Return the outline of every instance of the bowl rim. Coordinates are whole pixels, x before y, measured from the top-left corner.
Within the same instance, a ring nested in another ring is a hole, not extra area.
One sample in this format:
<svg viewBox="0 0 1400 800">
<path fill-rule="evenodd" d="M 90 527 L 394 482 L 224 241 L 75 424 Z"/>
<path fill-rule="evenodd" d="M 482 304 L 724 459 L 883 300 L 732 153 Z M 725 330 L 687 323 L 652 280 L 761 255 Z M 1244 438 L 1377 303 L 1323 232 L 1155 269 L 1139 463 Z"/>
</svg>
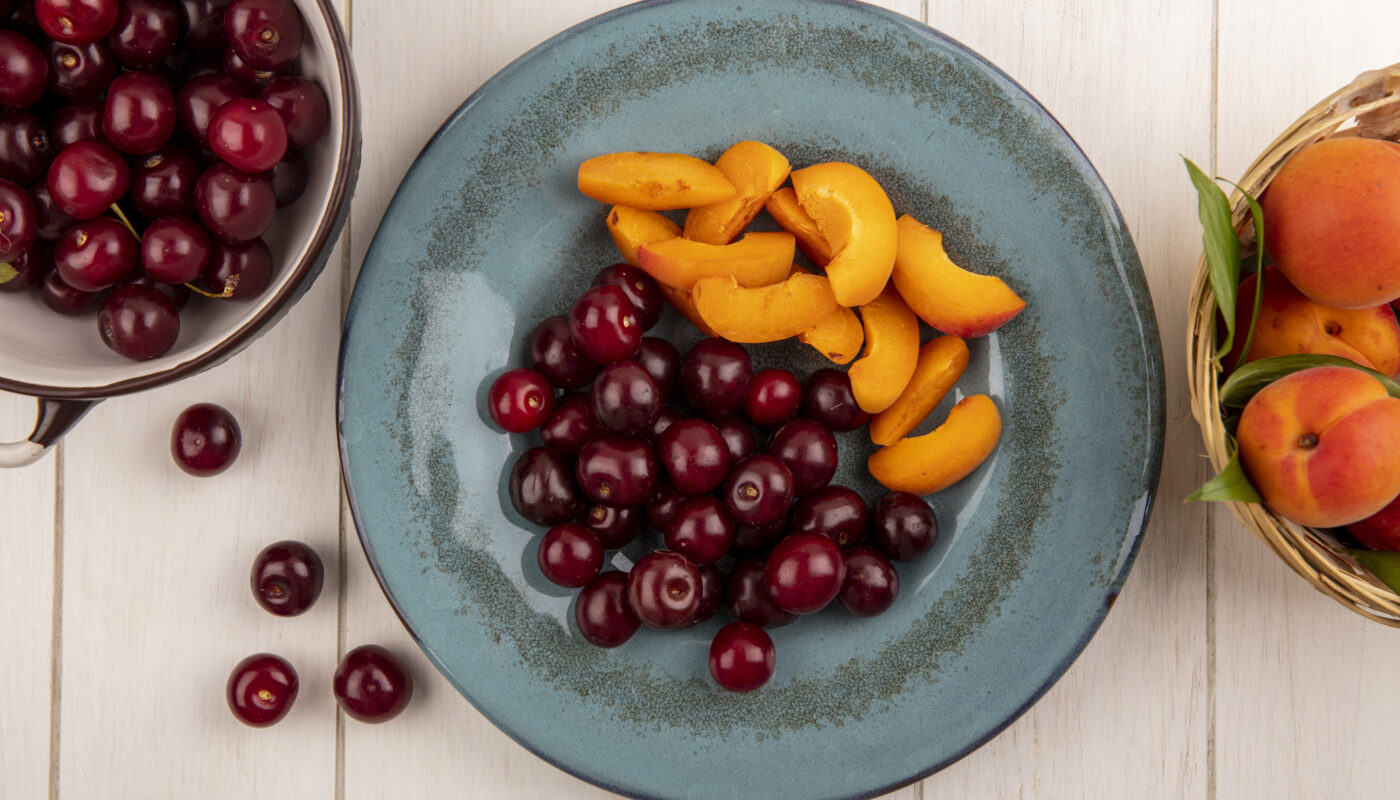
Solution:
<svg viewBox="0 0 1400 800">
<path fill-rule="evenodd" d="M 75 386 L 54 386 L 13 379 L 0 375 L 0 390 L 44 398 L 75 400 L 94 400 L 142 391 L 196 374 L 219 364 L 241 351 L 275 322 L 301 297 L 326 263 L 327 247 L 333 242 L 342 226 L 359 169 L 360 145 L 358 88 L 347 36 L 339 16 L 328 0 L 315 0 L 315 4 L 326 24 L 333 48 L 336 74 L 343 96 L 339 118 L 343 135 L 337 154 L 330 195 L 320 215 L 304 255 L 292 266 L 290 276 L 251 318 L 189 359 L 162 370 L 112 382 Z"/>
</svg>

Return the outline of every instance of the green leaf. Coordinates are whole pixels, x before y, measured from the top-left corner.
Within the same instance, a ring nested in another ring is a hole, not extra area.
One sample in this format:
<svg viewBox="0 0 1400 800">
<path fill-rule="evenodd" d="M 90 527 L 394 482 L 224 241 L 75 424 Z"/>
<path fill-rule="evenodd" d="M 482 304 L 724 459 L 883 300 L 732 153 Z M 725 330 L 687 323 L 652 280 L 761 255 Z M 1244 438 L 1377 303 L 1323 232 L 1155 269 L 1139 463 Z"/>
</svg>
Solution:
<svg viewBox="0 0 1400 800">
<path fill-rule="evenodd" d="M 1379 380 L 1391 396 L 1400 397 L 1400 384 L 1383 374 L 1338 356 L 1307 354 L 1299 354 L 1262 359 L 1244 364 L 1234 371 L 1224 383 L 1220 391 L 1220 404 L 1229 407 L 1243 407 L 1263 387 L 1282 377 L 1300 370 L 1321 366 L 1340 366 L 1363 371 Z"/>
<path fill-rule="evenodd" d="M 1239 461 L 1238 453 L 1234 452 L 1225 467 L 1220 473 L 1197 489 L 1193 494 L 1186 498 L 1186 502 L 1207 501 L 1232 501 L 1257 503 L 1262 502 L 1262 498 L 1247 478 Z"/>
<path fill-rule="evenodd" d="M 17 269 L 7 262 L 0 262 L 0 285 L 7 283 L 17 277 L 19 273 Z"/>
<path fill-rule="evenodd" d="M 1191 161 L 1183 158 L 1191 180 L 1198 192 L 1198 213 L 1203 229 L 1203 243 L 1211 285 L 1226 328 L 1226 337 L 1217 350 L 1216 363 L 1219 367 L 1220 354 L 1230 352 L 1233 346 L 1236 306 L 1236 298 L 1241 271 L 1241 254 L 1239 241 L 1231 220 L 1230 204 L 1223 190 Z"/>
<path fill-rule="evenodd" d="M 1346 551 L 1363 566 L 1393 590 L 1400 592 L 1400 553 L 1385 551 L 1376 551 L 1349 549 Z"/>
<path fill-rule="evenodd" d="M 1247 201 L 1250 207 L 1255 236 L 1255 295 L 1247 334 L 1238 361 L 1242 362 L 1247 359 L 1255 330 L 1262 301 L 1264 278 L 1263 269 L 1265 253 L 1264 242 L 1264 223 L 1262 209 L 1257 200 L 1237 184 L 1230 182 Z"/>
</svg>

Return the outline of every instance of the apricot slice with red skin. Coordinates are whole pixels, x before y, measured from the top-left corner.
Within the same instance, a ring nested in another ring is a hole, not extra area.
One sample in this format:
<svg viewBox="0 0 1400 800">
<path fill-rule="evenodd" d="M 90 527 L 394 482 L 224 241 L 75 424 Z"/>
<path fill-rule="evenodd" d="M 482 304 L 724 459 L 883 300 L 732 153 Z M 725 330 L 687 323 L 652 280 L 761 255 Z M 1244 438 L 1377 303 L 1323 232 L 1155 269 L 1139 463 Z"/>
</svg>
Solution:
<svg viewBox="0 0 1400 800">
<path fill-rule="evenodd" d="M 972 338 L 990 333 L 1020 313 L 1027 304 L 998 277 L 970 272 L 954 263 L 943 248 L 941 232 L 924 225 L 906 213 L 897 220 L 898 244 L 892 278 L 901 295 L 922 320 L 941 332 L 965 338 Z"/>
<path fill-rule="evenodd" d="M 797 271 L 780 283 L 754 288 L 740 286 L 733 277 L 707 278 L 697 282 L 691 292 L 691 297 L 702 319 L 723 338 L 740 343 L 758 343 L 776 341 L 796 336 L 806 331 L 838 307 L 828 281 L 825 277 Z"/>
<path fill-rule="evenodd" d="M 920 349 L 914 373 L 905 389 L 890 407 L 872 417 L 869 427 L 872 442 L 878 445 L 891 445 L 906 436 L 926 418 L 960 379 L 968 363 L 969 351 L 964 340 L 951 334 L 930 339 Z"/>
<path fill-rule="evenodd" d="M 734 240 L 748 225 L 763 207 L 766 200 L 786 180 L 790 170 L 789 162 L 781 153 L 768 145 L 755 141 L 742 141 L 732 146 L 719 157 L 714 164 L 736 188 L 737 196 L 717 203 L 692 208 L 686 217 L 683 234 L 686 238 L 710 244 L 726 244 Z"/>
<path fill-rule="evenodd" d="M 606 219 L 606 225 L 620 253 L 627 262 L 635 266 L 639 266 L 637 251 L 641 245 L 663 240 L 679 237 L 682 229 L 671 220 L 657 212 L 618 205 L 611 209 Z"/>
<path fill-rule="evenodd" d="M 689 291 L 701 278 L 733 276 L 742 286 L 764 286 L 782 281 L 790 274 L 795 247 L 794 236 L 785 232 L 750 233 L 734 243 L 723 245 L 713 245 L 682 238 L 669 239 L 642 245 L 638 251 L 639 266 L 661 283 Z"/>
<path fill-rule="evenodd" d="M 946 421 L 932 432 L 918 437 L 904 438 L 875 452 L 868 460 L 868 467 L 873 477 L 890 490 L 925 495 L 947 488 L 976 470 L 996 448 L 1002 429 L 1002 420 L 995 404 L 988 396 L 979 394 L 964 398 L 952 408 Z"/>
<path fill-rule="evenodd" d="M 577 180 L 579 189 L 584 195 L 604 203 L 622 205 L 645 210 L 667 210 L 714 204 L 736 196 L 736 189 L 719 169 L 705 161 L 685 154 L 644 152 L 619 152 L 590 158 L 580 165 Z"/>
<path fill-rule="evenodd" d="M 855 310 L 839 305 L 835 310 L 824 317 L 809 329 L 798 336 L 800 341 L 814 348 L 826 358 L 837 364 L 846 364 L 853 360 L 859 352 L 864 341 L 864 328 Z"/>
<path fill-rule="evenodd" d="M 720 335 L 708 325 L 701 316 L 692 298 L 690 291 L 669 286 L 662 282 L 661 288 L 669 303 L 683 316 L 702 332 L 711 337 L 717 337 Z"/>
<path fill-rule="evenodd" d="M 832 259 L 832 248 L 818 228 L 816 223 L 799 204 L 794 190 L 788 186 L 774 191 L 765 204 L 765 208 L 781 228 L 796 236 L 796 245 L 813 264 L 819 267 L 825 267 Z"/>
<path fill-rule="evenodd" d="M 919 350 L 919 334 L 918 319 L 893 287 L 889 286 L 872 301 L 861 307 L 860 312 L 864 328 L 865 350 L 863 356 L 849 367 L 848 373 L 857 403 L 864 411 L 874 414 L 884 411 L 894 403 L 908 384 L 916 368 Z"/>
<path fill-rule="evenodd" d="M 883 291 L 893 269 L 896 246 L 897 230 L 892 204 L 880 184 L 864 170 L 845 162 L 829 162 L 794 171 L 791 178 L 797 200 L 832 248 L 833 256 L 826 265 L 826 271 L 839 304 L 846 306 L 862 306 L 872 301 Z"/>
</svg>

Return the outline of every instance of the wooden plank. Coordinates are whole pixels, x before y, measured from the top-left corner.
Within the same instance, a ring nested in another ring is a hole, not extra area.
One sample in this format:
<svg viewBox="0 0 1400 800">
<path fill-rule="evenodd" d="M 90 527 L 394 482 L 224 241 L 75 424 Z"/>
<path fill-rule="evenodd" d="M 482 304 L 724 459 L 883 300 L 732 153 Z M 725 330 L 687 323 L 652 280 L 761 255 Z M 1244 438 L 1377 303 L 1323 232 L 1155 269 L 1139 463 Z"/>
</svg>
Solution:
<svg viewBox="0 0 1400 800">
<path fill-rule="evenodd" d="M 54 648 L 53 626 L 55 535 L 55 477 L 58 460 L 52 452 L 42 461 L 25 468 L 0 471 L 0 509 L 5 521 L 0 528 L 0 627 L 4 643 L 5 680 L 0 681 L 0 795 L 19 797 L 46 797 L 50 780 L 50 713 L 53 701 L 51 671 Z M 34 425 L 36 403 L 32 398 L 0 393 L 0 440 L 17 441 L 26 438 Z"/>
<path fill-rule="evenodd" d="M 1217 649 L 1216 795 L 1220 797 L 1385 797 L 1394 796 L 1393 710 L 1400 702 L 1400 687 L 1388 678 L 1400 658 L 1400 637 L 1396 631 L 1365 620 L 1312 589 L 1222 510 L 1216 514 L 1215 552 Z M 1219 175 L 1237 178 L 1282 129 L 1318 101 L 1364 72 L 1398 60 L 1393 35 L 1382 22 L 1396 19 L 1393 5 L 1372 0 L 1347 4 L 1345 11 L 1299 2 L 1277 4 L 1261 15 L 1258 5 L 1238 0 L 1220 2 Z"/>
<path fill-rule="evenodd" d="M 1185 298 L 1200 239 L 1193 196 L 1178 154 L 1209 158 L 1211 3 L 1206 0 L 1174 4 L 1168 14 L 1148 3 L 1105 4 L 1071 0 L 1031 4 L 1004 2 L 930 2 L 930 23 L 978 51 L 1018 80 L 1056 116 L 1082 147 L 1114 193 L 1136 242 L 1153 296 L 1164 351 L 1168 429 L 1163 472 L 1152 520 L 1130 579 L 1100 632 L 1060 682 L 1025 716 L 987 746 L 924 784 L 926 796 L 997 798 L 1024 797 L 1204 797 L 1206 793 L 1206 641 L 1204 508 L 1180 503 L 1202 478 L 1198 446 L 1183 387 Z"/>
</svg>

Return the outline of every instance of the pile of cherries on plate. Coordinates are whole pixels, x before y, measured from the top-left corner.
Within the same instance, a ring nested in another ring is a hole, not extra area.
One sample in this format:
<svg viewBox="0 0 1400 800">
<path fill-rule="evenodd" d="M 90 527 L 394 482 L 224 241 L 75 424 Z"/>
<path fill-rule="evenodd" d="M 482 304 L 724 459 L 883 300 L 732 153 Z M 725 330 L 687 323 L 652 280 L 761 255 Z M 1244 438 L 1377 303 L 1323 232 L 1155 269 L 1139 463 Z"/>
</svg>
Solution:
<svg viewBox="0 0 1400 800">
<path fill-rule="evenodd" d="M 206 295 L 237 300 L 253 299 L 269 286 L 276 264 L 263 238 L 277 210 L 294 203 L 306 188 L 309 170 L 303 151 L 323 136 L 329 124 L 329 103 L 317 84 L 293 73 L 304 35 L 303 20 L 292 0 L 0 0 L 0 263 L 0 292 L 36 290 L 44 304 L 59 314 L 79 316 L 98 308 L 98 334 L 113 351 L 135 360 L 153 359 L 169 351 L 179 336 L 180 314 L 193 288 Z"/>
<path fill-rule="evenodd" d="M 886 611 L 898 594 L 898 575 L 891 561 L 916 558 L 932 548 L 938 533 L 937 519 L 923 498 L 900 492 L 886 493 L 869 508 L 857 491 L 829 484 L 838 466 L 836 431 L 855 430 L 870 416 L 859 409 L 844 371 L 819 369 L 803 383 L 787 369 L 768 369 L 755 373 L 743 346 L 718 338 L 704 338 L 683 355 L 667 340 L 643 335 L 659 320 L 666 303 L 661 287 L 642 270 L 622 262 L 602 270 L 566 316 L 544 319 L 528 340 L 532 368 L 511 369 L 494 380 L 487 398 L 493 421 L 510 433 L 539 430 L 543 443 L 520 454 L 510 470 L 511 503 L 525 519 L 549 529 L 538 542 L 538 565 L 546 578 L 563 587 L 580 588 L 573 616 L 584 639 L 601 647 L 619 647 L 643 625 L 662 630 L 694 625 L 727 607 L 737 620 L 719 630 L 710 648 L 709 669 L 719 685 L 734 691 L 755 690 L 771 677 L 775 664 L 774 644 L 764 628 L 777 628 L 838 600 L 852 614 L 866 618 Z M 603 570 L 605 551 L 629 545 L 648 526 L 662 534 L 665 546 L 641 556 L 627 572 Z"/>
</svg>

